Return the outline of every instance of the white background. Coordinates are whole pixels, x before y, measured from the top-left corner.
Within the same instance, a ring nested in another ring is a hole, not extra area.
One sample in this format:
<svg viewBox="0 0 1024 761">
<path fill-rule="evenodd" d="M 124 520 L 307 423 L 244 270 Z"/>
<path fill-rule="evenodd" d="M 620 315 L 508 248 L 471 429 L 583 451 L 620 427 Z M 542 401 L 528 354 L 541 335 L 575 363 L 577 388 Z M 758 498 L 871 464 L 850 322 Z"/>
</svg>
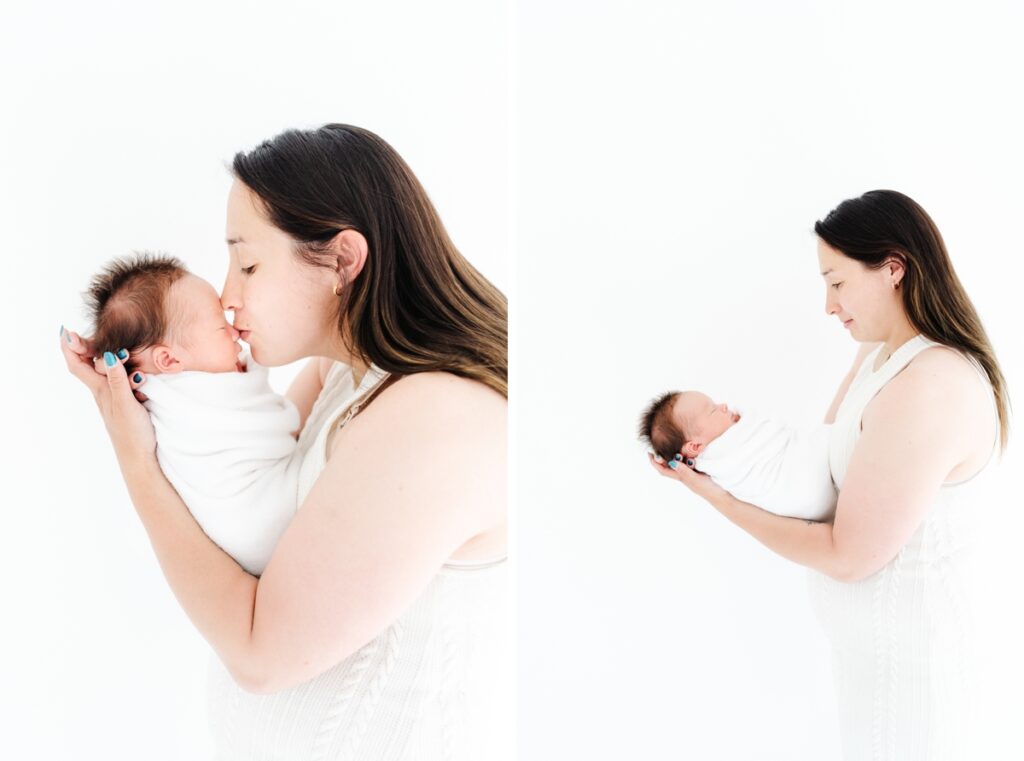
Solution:
<svg viewBox="0 0 1024 761">
<path fill-rule="evenodd" d="M 635 433 L 639 414 L 650 398 L 670 388 L 702 388 L 719 401 L 751 403 L 797 423 L 821 421 L 858 348 L 836 319 L 826 316 L 812 225 L 840 201 L 873 188 L 897 188 L 922 204 L 942 230 L 954 264 L 990 335 L 1019 410 L 1024 403 L 1024 345 L 1019 336 L 1022 187 L 1020 84 L 1024 19 L 1019 4 L 862 2 L 560 3 L 519 0 L 518 350 L 519 698 L 520 754 L 523 759 L 664 759 L 818 761 L 838 759 L 838 730 L 826 641 L 808 607 L 804 569 L 773 555 L 684 488 L 653 473 Z M 1018 419 L 991 501 L 972 506 L 981 525 L 988 583 L 978 598 L 983 629 L 986 744 L 972 758 L 1020 757 L 1021 678 L 1022 498 L 1008 475 L 1020 471 L 1024 423 Z"/>
<path fill-rule="evenodd" d="M 446 1 L 438 3 L 155 3 L 121 2 L 7 4 L 0 24 L 3 118 L 0 146 L 0 204 L 4 238 L 3 321 L 14 340 L 4 375 L 3 534 L 0 568 L 4 604 L 0 659 L 0 757 L 23 759 L 202 759 L 210 754 L 203 695 L 208 646 L 194 630 L 170 592 L 128 498 L 96 410 L 86 390 L 66 372 L 58 347 L 59 327 L 85 330 L 81 293 L 94 271 L 110 258 L 137 249 L 165 249 L 220 288 L 227 266 L 224 219 L 231 156 L 289 127 L 310 128 L 335 120 L 373 129 L 396 148 L 424 184 L 456 244 L 475 266 L 504 290 L 509 284 L 509 10 L 503 2 Z M 297 365 L 272 373 L 274 385 L 283 391 Z"/>
</svg>

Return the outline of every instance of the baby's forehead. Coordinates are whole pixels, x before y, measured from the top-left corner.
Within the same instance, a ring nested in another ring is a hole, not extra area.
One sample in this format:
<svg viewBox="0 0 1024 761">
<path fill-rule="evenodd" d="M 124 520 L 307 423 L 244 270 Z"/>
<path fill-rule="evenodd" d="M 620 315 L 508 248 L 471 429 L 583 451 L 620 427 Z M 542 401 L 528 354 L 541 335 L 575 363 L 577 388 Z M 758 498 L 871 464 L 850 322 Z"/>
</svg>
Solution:
<svg viewBox="0 0 1024 761">
<path fill-rule="evenodd" d="M 187 273 L 173 284 L 172 288 L 176 299 L 191 306 L 198 306 L 205 307 L 215 304 L 219 309 L 220 303 L 220 298 L 212 284 L 202 278 L 191 273 Z"/>
<path fill-rule="evenodd" d="M 706 394 L 698 391 L 682 391 L 677 398 L 677 404 L 684 408 L 689 409 L 696 407 L 707 405 L 711 400 Z"/>
<path fill-rule="evenodd" d="M 168 319 L 173 325 L 182 326 L 210 321 L 216 317 L 223 318 L 224 313 L 218 293 L 209 282 L 191 273 L 187 273 L 173 284 L 169 295 L 172 305 L 168 312 Z"/>
</svg>

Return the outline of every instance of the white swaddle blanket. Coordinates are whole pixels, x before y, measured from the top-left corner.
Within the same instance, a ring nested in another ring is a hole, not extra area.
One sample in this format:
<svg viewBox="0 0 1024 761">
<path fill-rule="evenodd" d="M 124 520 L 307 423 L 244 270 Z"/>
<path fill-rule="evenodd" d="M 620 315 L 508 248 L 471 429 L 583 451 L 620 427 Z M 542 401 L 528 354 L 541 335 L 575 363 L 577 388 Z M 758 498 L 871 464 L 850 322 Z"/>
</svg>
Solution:
<svg viewBox="0 0 1024 761">
<path fill-rule="evenodd" d="M 695 460 L 696 469 L 711 476 L 715 482 L 738 498 L 775 514 L 818 521 L 827 520 L 834 514 L 837 496 L 829 465 L 828 425 L 823 424 L 806 429 L 791 427 L 746 408 L 734 407 L 742 418 L 710 443 Z"/>
<path fill-rule="evenodd" d="M 291 401 L 270 389 L 267 368 L 254 362 L 246 349 L 240 357 L 248 372 L 209 373 L 192 371 L 148 376 L 143 389 L 156 434 L 158 463 L 206 534 L 251 574 L 261 575 L 277 542 L 297 509 L 298 463 L 293 460 L 297 440 L 291 435 L 299 426 L 299 412 Z"/>
</svg>

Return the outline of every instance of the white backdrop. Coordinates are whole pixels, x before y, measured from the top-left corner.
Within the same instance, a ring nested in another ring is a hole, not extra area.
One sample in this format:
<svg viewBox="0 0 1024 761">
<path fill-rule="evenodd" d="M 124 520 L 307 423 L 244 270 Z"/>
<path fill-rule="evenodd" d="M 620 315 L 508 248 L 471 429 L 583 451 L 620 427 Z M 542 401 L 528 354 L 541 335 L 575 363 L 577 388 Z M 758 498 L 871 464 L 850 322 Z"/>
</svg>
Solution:
<svg viewBox="0 0 1024 761">
<path fill-rule="evenodd" d="M 0 564 L 4 604 L 0 682 L 0 755 L 6 758 L 201 759 L 210 753 L 202 695 L 208 646 L 196 633 L 169 591 L 127 496 L 98 415 L 85 389 L 66 373 L 58 348 L 59 326 L 85 329 L 81 293 L 94 271 L 111 257 L 147 247 L 172 252 L 220 289 L 227 262 L 223 223 L 231 157 L 284 129 L 341 121 L 368 127 L 390 142 L 418 174 L 461 251 L 500 288 L 509 286 L 509 10 L 503 1 L 445 0 L 432 3 L 154 3 L 122 2 L 5 4 L 0 27 L 0 68 L 4 83 L 0 151 L 0 201 L 5 247 L 3 320 L 15 339 L 4 380 L 6 441 L 1 459 L 5 526 Z M 272 372 L 274 387 L 285 389 L 297 365 Z"/>
<path fill-rule="evenodd" d="M 718 401 L 748 402 L 797 422 L 820 422 L 857 349 L 835 317 L 826 317 L 812 225 L 840 201 L 873 188 L 899 189 L 923 204 L 942 230 L 959 276 L 982 317 L 1019 407 L 1024 403 L 1024 353 L 1019 333 L 1022 184 L 1020 75 L 1024 18 L 1019 5 L 876 2 L 562 2 L 519 0 L 519 38 L 517 414 L 519 569 L 519 746 L 522 759 L 731 759 L 832 761 L 839 758 L 838 731 L 826 642 L 806 602 L 805 571 L 768 551 L 679 485 L 654 474 L 636 437 L 637 418 L 648 399 L 669 388 L 701 388 Z M 1019 418 L 991 500 L 976 506 L 982 526 L 988 584 L 979 594 L 985 647 L 982 707 L 990 746 L 976 757 L 1018 757 L 1021 738 L 1010 732 L 1024 709 L 1020 585 L 1024 501 L 1008 474 L 1021 471 L 1023 423 Z"/>
</svg>

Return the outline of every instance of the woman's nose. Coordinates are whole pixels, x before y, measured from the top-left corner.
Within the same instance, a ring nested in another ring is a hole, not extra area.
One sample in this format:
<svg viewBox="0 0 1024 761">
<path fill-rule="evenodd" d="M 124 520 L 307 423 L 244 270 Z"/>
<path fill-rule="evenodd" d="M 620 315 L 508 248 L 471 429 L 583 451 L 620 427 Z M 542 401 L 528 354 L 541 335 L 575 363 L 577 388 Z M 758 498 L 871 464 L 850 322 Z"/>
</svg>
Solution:
<svg viewBox="0 0 1024 761">
<path fill-rule="evenodd" d="M 236 287 L 235 282 L 229 273 L 225 280 L 220 297 L 223 311 L 237 311 L 241 306 L 241 301 L 239 292 Z"/>
<path fill-rule="evenodd" d="M 838 311 L 838 304 L 832 300 L 831 294 L 828 294 L 826 298 L 825 309 L 827 315 L 831 316 Z"/>
</svg>

